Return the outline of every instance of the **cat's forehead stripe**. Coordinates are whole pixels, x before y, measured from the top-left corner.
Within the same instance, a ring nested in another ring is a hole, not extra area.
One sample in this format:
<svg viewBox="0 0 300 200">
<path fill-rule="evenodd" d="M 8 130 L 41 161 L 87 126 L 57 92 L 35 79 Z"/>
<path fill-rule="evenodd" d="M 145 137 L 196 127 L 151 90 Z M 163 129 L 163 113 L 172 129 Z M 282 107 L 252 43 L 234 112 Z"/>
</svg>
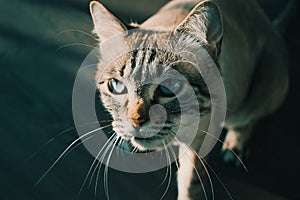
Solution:
<svg viewBox="0 0 300 200">
<path fill-rule="evenodd" d="M 156 50 L 152 48 L 151 51 L 149 58 L 148 63 L 149 64 L 153 62 L 154 62 L 156 55 Z"/>
<path fill-rule="evenodd" d="M 136 56 L 138 52 L 138 50 L 134 50 L 131 56 L 131 60 L 130 58 L 131 62 L 131 68 L 134 68 L 136 65 Z"/>
<path fill-rule="evenodd" d="M 122 75 L 123 77 L 125 68 L 128 68 L 127 73 L 131 75 L 132 77 L 135 76 L 135 81 L 141 81 L 141 80 L 146 74 L 150 69 L 149 70 L 150 65 L 154 63 L 156 60 L 157 52 L 156 54 L 156 49 L 153 47 L 149 47 L 147 48 L 140 48 L 136 50 L 132 51 L 133 52 L 129 55 L 128 60 L 126 66 L 120 71 L 121 77 Z"/>
</svg>

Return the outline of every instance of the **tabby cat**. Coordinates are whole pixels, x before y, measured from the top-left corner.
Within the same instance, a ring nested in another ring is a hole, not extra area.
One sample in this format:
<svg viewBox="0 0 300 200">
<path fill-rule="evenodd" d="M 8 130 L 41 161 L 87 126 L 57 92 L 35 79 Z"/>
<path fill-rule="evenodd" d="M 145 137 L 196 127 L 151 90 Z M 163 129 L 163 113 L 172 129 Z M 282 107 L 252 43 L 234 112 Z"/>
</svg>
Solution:
<svg viewBox="0 0 300 200">
<path fill-rule="evenodd" d="M 196 173 L 193 166 L 200 166 L 196 153 L 200 148 L 211 118 L 212 95 L 198 70 L 192 65 L 196 63 L 204 65 L 202 60 L 203 56 L 197 54 L 200 49 L 204 49 L 215 63 L 222 77 L 225 88 L 227 105 L 228 110 L 224 126 L 228 131 L 223 145 L 224 157 L 226 161 L 240 162 L 232 153 L 232 149 L 242 158 L 245 146 L 249 140 L 255 123 L 261 118 L 274 111 L 283 101 L 288 89 L 287 55 L 283 42 L 273 25 L 254 1 L 248 0 L 221 0 L 217 1 L 207 0 L 173 0 L 163 7 L 157 13 L 141 24 L 124 25 L 101 4 L 94 1 L 89 5 L 94 24 L 94 33 L 99 37 L 99 61 L 96 79 L 102 102 L 113 118 L 112 126 L 117 135 L 128 142 L 139 151 L 153 151 L 160 150 L 171 141 L 179 147 L 179 151 L 183 154 L 179 157 L 178 184 L 178 200 L 200 199 L 200 181 L 195 181 Z M 179 136 L 175 141 L 176 132 L 182 126 L 185 134 L 189 134 L 190 129 L 201 114 L 201 119 L 197 134 L 190 148 L 186 149 L 187 145 Z M 171 52 L 179 52 L 188 52 L 193 55 L 195 60 L 189 61 Z M 113 57 L 125 49 L 126 53 L 116 58 L 111 62 Z M 115 40 L 115 46 L 104 44 L 108 40 Z M 194 93 L 197 101 L 188 101 Z M 174 76 L 172 71 L 178 72 L 183 76 Z M 184 114 L 185 123 L 179 123 Z M 179 97 L 184 101 L 179 103 Z M 170 39 L 170 35 L 175 35 Z"/>
</svg>

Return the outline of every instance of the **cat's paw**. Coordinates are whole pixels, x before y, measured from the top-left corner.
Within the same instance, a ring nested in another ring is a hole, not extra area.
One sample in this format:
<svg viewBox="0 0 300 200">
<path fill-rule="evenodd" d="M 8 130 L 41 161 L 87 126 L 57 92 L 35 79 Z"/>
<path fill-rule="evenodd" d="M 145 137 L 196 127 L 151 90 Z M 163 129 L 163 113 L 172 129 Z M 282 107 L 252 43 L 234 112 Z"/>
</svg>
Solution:
<svg viewBox="0 0 300 200">
<path fill-rule="evenodd" d="M 222 153 L 223 159 L 225 163 L 232 164 L 236 166 L 240 166 L 243 165 L 243 161 L 244 161 L 247 154 L 246 147 L 248 137 L 247 137 L 236 130 L 228 130 L 225 140 L 222 147 Z"/>
</svg>

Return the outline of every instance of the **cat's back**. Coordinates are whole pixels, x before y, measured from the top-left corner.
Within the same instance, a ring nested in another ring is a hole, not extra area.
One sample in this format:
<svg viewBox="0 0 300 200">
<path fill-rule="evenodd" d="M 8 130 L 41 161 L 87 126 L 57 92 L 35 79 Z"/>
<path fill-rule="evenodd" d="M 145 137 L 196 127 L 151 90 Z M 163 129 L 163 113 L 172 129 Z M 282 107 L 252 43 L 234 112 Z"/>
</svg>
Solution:
<svg viewBox="0 0 300 200">
<path fill-rule="evenodd" d="M 154 15 L 147 20 L 142 24 L 140 26 L 141 28 L 146 29 L 159 28 L 172 30 L 178 26 L 188 15 L 190 12 L 198 3 L 204 1 L 202 0 L 173 0 L 164 6 Z"/>
<path fill-rule="evenodd" d="M 255 1 L 251 0 L 238 0 L 240 1 L 232 0 L 219 0 L 214 2 L 219 6 L 224 21 L 224 25 L 228 27 L 228 23 L 232 25 L 237 27 L 246 26 L 252 27 L 253 24 L 257 24 L 258 20 L 264 24 L 266 18 L 261 10 Z M 140 25 L 140 28 L 146 29 L 159 28 L 172 30 L 176 28 L 188 15 L 194 7 L 198 4 L 208 0 L 173 0 L 168 3 L 164 6 L 155 14 Z M 244 27 L 240 29 L 247 29 L 247 27 Z M 261 21 L 262 17 L 264 19 Z"/>
</svg>

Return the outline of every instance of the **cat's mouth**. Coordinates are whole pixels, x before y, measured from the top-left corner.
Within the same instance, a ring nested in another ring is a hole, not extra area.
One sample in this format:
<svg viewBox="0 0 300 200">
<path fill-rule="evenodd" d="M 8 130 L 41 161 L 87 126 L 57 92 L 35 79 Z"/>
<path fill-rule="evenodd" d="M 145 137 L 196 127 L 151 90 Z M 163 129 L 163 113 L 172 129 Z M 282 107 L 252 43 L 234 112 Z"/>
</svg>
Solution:
<svg viewBox="0 0 300 200">
<path fill-rule="evenodd" d="M 161 127 L 155 126 L 157 127 L 142 127 L 138 129 L 130 128 L 130 126 L 125 130 L 121 130 L 117 129 L 115 130 L 118 134 L 120 136 L 129 143 L 130 143 L 132 147 L 140 151 L 155 151 L 163 149 L 173 138 L 171 134 L 168 134 L 166 130 Z"/>
<path fill-rule="evenodd" d="M 155 136 L 151 137 L 146 137 L 148 138 L 140 137 L 133 137 L 134 140 L 142 142 L 151 142 L 151 141 L 159 139 L 161 137 Z"/>
</svg>

